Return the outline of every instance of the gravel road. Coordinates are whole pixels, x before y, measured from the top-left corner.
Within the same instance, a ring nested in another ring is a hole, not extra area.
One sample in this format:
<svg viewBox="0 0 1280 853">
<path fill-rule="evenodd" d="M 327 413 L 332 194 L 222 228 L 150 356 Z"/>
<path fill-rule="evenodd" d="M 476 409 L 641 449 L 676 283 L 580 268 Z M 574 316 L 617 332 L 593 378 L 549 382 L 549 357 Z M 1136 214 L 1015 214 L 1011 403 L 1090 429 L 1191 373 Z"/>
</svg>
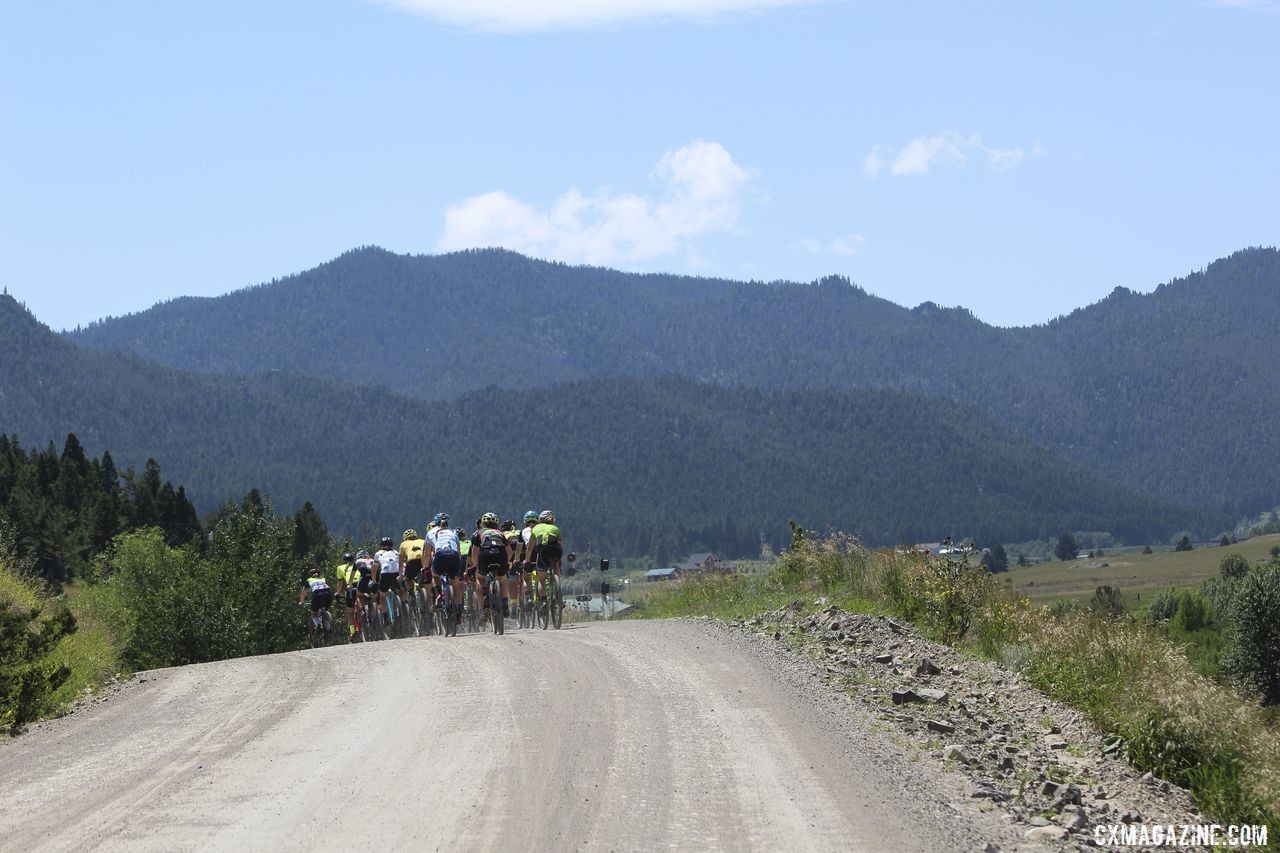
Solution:
<svg viewBox="0 0 1280 853">
<path fill-rule="evenodd" d="M 822 689 L 805 661 L 705 622 L 623 622 L 568 626 L 563 630 L 407 640 L 234 660 L 145 673 L 103 701 L 0 745 L 0 836 L 5 850 L 85 850 L 474 849 L 981 850 L 989 836 L 981 815 L 955 810 L 945 779 L 908 760 L 841 696 Z"/>
</svg>

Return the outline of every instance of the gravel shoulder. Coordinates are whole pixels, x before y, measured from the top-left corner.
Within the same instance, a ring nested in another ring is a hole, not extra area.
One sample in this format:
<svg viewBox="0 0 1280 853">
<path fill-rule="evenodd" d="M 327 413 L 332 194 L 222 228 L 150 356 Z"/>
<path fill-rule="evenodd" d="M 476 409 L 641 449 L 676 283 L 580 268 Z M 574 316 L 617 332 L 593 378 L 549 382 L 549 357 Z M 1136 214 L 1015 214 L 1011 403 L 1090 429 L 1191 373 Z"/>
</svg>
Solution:
<svg viewBox="0 0 1280 853">
<path fill-rule="evenodd" d="M 1021 837 L 1004 816 L 969 806 L 956 795 L 964 779 L 946 764 L 921 760 L 880 720 L 822 682 L 822 666 L 776 642 L 704 621 L 635 622 L 572 625 L 559 632 L 521 631 L 498 637 L 425 638 L 236 660 L 144 673 L 109 697 L 0 745 L 0 835 L 7 849 L 251 850 L 268 849 L 597 849 L 980 850 L 993 841 L 1003 850 Z"/>
</svg>

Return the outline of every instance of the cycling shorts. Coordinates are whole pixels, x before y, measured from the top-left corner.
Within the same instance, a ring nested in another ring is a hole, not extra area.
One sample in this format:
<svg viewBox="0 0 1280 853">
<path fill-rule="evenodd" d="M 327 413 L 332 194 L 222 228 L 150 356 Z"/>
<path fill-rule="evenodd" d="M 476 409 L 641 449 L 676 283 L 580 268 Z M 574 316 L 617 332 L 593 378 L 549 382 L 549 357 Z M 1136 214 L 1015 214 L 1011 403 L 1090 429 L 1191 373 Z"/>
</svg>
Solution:
<svg viewBox="0 0 1280 853">
<path fill-rule="evenodd" d="M 385 592 L 392 590 L 399 591 L 401 587 L 398 574 L 394 572 L 382 573 L 379 579 L 379 592 Z"/>
<path fill-rule="evenodd" d="M 310 609 L 313 614 L 330 606 L 333 600 L 333 590 L 328 588 L 324 588 L 313 591 L 311 597 Z"/>
<path fill-rule="evenodd" d="M 366 594 L 370 593 L 375 585 L 370 573 L 363 573 L 357 587 L 358 593 Z"/>
<path fill-rule="evenodd" d="M 413 581 L 417 579 L 421 575 L 422 569 L 421 561 L 417 560 L 407 562 L 405 569 L 405 576 L 408 580 Z"/>
<path fill-rule="evenodd" d="M 434 574 L 456 580 L 462 574 L 462 566 L 461 555 L 455 552 L 439 553 L 434 556 L 432 563 L 432 570 Z"/>
<path fill-rule="evenodd" d="M 346 606 L 349 608 L 354 608 L 359 592 L 356 588 L 348 588 L 345 592 L 345 596 Z"/>
<path fill-rule="evenodd" d="M 486 574 L 491 573 L 499 577 L 508 577 L 509 568 L 505 560 L 491 562 L 487 563 L 481 558 L 480 566 L 482 574 Z"/>
</svg>

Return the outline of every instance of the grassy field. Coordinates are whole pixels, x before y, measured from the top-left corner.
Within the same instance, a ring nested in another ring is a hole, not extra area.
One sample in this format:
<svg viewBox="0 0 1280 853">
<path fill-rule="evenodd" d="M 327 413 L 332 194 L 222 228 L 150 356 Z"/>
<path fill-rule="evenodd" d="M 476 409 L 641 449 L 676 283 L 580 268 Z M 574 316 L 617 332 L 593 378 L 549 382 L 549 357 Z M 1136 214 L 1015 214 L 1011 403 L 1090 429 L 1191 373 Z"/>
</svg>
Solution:
<svg viewBox="0 0 1280 853">
<path fill-rule="evenodd" d="M 1184 552 L 1160 551 L 1150 554 L 1125 552 L 1096 559 L 1046 563 L 1022 568 L 1013 568 L 1001 579 L 1016 592 L 1029 598 L 1034 602 L 1047 604 L 1060 599 L 1088 600 L 1099 585 L 1119 587 L 1131 605 L 1148 600 L 1152 594 L 1173 587 L 1181 588 L 1196 587 L 1205 579 L 1218 574 L 1219 562 L 1229 553 L 1240 553 L 1252 562 L 1269 559 L 1271 547 L 1280 546 L 1280 534 L 1257 537 L 1228 547 L 1206 547 Z"/>
</svg>

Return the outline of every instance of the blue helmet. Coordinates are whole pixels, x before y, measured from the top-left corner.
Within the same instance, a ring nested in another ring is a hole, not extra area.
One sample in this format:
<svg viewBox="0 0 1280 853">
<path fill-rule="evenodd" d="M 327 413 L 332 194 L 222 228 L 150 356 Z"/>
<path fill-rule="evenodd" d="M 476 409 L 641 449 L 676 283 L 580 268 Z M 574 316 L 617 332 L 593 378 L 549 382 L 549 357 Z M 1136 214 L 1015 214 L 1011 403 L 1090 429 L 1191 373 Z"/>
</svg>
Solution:
<svg viewBox="0 0 1280 853">
<path fill-rule="evenodd" d="M 532 510 L 525 512 L 523 520 L 526 524 L 530 522 L 536 522 L 538 518 L 538 513 Z"/>
<path fill-rule="evenodd" d="M 436 527 L 442 527 L 447 525 L 449 518 L 448 514 L 442 512 L 436 514 L 433 520 Z"/>
</svg>

